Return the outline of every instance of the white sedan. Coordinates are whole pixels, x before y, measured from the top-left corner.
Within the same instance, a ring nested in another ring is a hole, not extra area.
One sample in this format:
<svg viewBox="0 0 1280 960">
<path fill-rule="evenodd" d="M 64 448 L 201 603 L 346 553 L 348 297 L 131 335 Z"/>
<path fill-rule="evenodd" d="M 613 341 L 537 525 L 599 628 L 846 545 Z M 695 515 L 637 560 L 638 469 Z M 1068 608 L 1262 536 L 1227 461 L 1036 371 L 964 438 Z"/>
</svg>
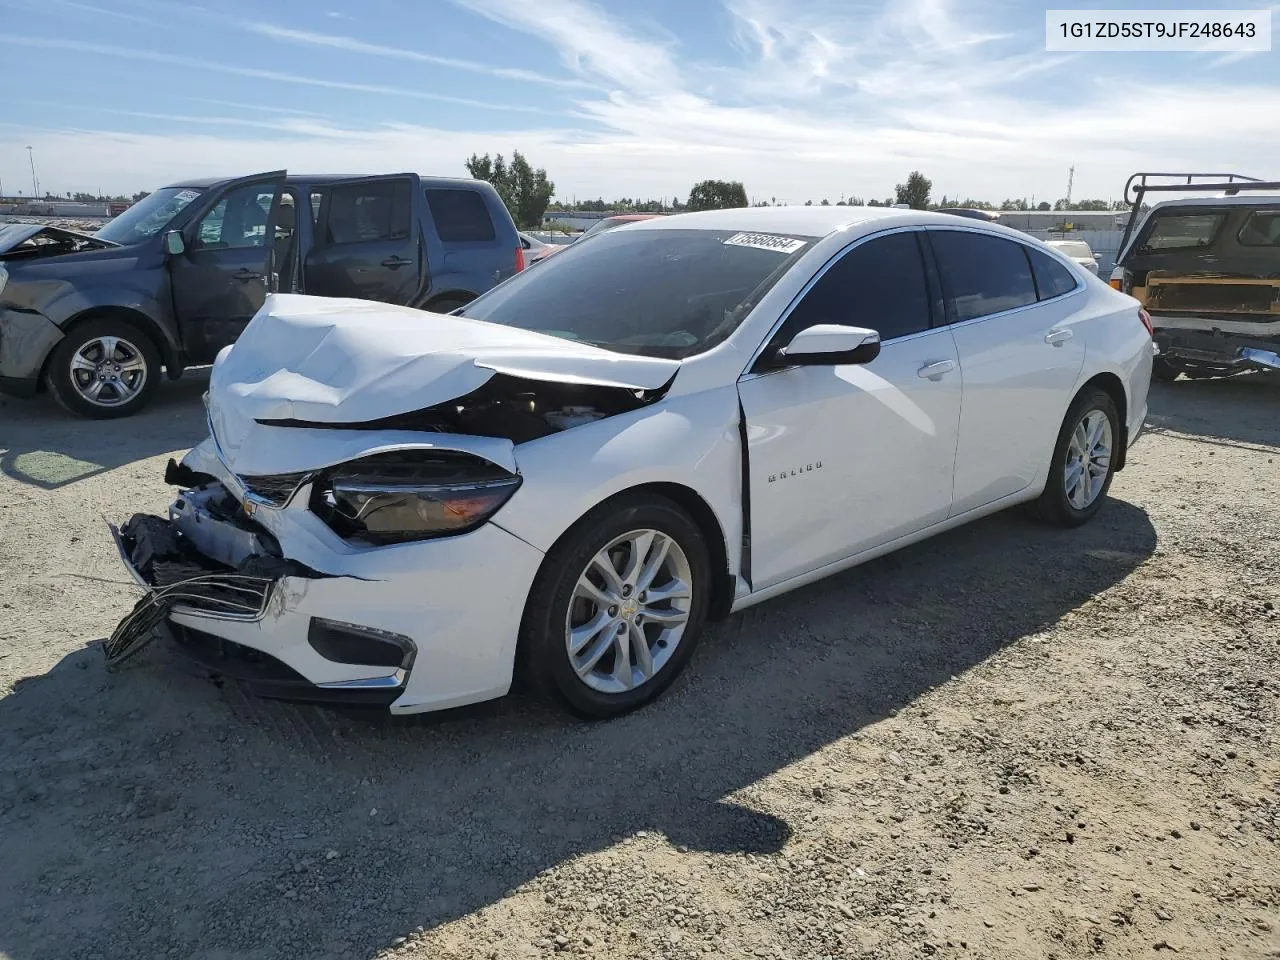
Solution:
<svg viewBox="0 0 1280 960">
<path fill-rule="evenodd" d="M 705 623 L 968 521 L 1031 500 L 1048 522 L 1077 526 L 1095 515 L 1145 418 L 1152 354 L 1149 322 L 1137 303 L 1038 241 L 1001 226 L 912 210 L 812 207 L 732 209 L 636 222 L 576 245 L 447 316 L 352 300 L 275 295 L 214 366 L 208 400 L 210 435 L 167 474 L 182 489 L 166 518 L 137 515 L 115 533 L 125 562 L 149 592 L 106 644 L 109 658 L 125 657 L 158 631 L 213 668 L 275 695 L 370 700 L 408 714 L 503 696 L 517 674 L 580 716 L 616 716 L 654 699 L 687 665 Z"/>
</svg>

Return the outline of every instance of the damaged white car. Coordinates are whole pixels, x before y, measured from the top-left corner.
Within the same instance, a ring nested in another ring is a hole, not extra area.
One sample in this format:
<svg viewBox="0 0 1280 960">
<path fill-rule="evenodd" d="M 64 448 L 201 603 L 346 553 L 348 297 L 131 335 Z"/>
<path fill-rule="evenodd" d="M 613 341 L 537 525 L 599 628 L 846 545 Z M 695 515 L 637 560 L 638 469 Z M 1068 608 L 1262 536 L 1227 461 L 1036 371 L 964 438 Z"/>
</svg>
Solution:
<svg viewBox="0 0 1280 960">
<path fill-rule="evenodd" d="M 376 702 L 406 714 L 503 696 L 518 674 L 581 716 L 613 717 L 655 698 L 687 665 L 703 623 L 1011 504 L 1034 500 L 1049 521 L 1080 524 L 1096 513 L 1144 420 L 1152 357 L 1150 330 L 1138 304 L 1032 238 L 998 226 L 908 210 L 810 207 L 727 210 L 639 222 L 577 244 L 447 316 L 358 301 L 275 295 L 214 366 L 208 400 L 210 435 L 167 474 L 182 489 L 166 518 L 136 515 L 115 533 L 125 562 L 149 592 L 106 644 L 109 658 L 125 657 L 158 631 L 213 669 L 276 695 Z"/>
</svg>

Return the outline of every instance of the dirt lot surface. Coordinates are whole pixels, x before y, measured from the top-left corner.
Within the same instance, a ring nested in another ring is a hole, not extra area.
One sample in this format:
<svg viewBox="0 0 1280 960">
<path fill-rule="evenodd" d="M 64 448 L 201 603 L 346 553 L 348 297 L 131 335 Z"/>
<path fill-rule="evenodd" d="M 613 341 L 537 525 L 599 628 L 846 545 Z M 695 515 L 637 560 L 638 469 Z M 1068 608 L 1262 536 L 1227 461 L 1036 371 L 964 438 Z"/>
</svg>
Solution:
<svg viewBox="0 0 1280 960">
<path fill-rule="evenodd" d="M 656 706 L 609 725 L 578 725 L 519 697 L 442 717 L 407 722 L 262 701 L 180 670 L 173 654 L 153 646 L 118 674 L 107 674 L 94 647 L 134 601 L 100 518 L 167 506 L 163 462 L 201 438 L 200 380 L 165 385 L 154 408 L 132 421 L 90 423 L 67 420 L 49 403 L 0 402 L 0 955 L 11 960 L 160 957 L 200 958 L 545 957 L 1259 957 L 1280 955 L 1280 379 L 1247 378 L 1155 386 L 1150 425 L 1097 521 L 1077 532 L 1052 531 L 1015 515 L 1000 515 L 766 604 L 713 627 L 687 676 Z"/>
</svg>

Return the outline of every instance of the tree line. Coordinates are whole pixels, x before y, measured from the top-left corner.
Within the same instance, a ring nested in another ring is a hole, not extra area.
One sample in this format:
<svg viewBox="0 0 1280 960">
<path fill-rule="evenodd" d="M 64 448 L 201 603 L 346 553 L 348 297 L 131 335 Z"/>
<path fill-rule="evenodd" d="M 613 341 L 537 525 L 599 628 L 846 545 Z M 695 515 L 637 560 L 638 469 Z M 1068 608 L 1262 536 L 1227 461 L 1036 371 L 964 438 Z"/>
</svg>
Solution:
<svg viewBox="0 0 1280 960">
<path fill-rule="evenodd" d="M 685 200 L 679 197 L 651 199 L 624 197 L 609 201 L 599 198 L 573 202 L 553 201 L 555 186 L 543 168 L 533 168 L 519 151 L 514 151 L 508 163 L 500 153 L 494 157 L 473 155 L 464 163 L 471 176 L 492 183 L 520 228 L 536 228 L 542 225 L 548 213 L 569 214 L 585 212 L 668 213 L 742 207 L 751 205 L 742 182 L 710 179 L 694 184 Z M 1128 209 L 1126 202 L 1089 199 L 1069 203 L 1065 198 L 1033 204 L 1022 198 L 1006 199 L 998 205 L 982 200 L 943 197 L 935 203 L 931 197 L 932 181 L 919 170 L 910 172 L 904 182 L 895 185 L 893 197 L 865 199 L 855 195 L 843 196 L 835 202 L 835 206 L 889 207 L 903 205 L 915 209 L 965 208 L 996 211 L 1103 211 Z M 757 200 L 755 206 L 779 205 L 776 196 L 767 200 Z M 817 205 L 832 206 L 830 199 L 822 198 Z M 814 200 L 807 200 L 805 205 L 814 205 Z"/>
</svg>

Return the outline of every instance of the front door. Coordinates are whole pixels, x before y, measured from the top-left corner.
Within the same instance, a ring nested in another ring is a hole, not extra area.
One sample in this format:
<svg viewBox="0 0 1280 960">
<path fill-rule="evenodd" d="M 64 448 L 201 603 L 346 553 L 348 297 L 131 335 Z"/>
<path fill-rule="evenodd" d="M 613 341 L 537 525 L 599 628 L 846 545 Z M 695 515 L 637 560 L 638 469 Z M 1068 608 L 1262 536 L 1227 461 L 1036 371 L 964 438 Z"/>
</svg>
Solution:
<svg viewBox="0 0 1280 960">
<path fill-rule="evenodd" d="M 1076 316 L 1085 299 L 1083 283 L 1049 254 L 1013 240 L 974 231 L 932 229 L 928 232 L 951 313 L 965 387 L 955 471 L 953 514 L 959 514 L 1025 490 L 1048 465 L 1073 388 L 1083 366 L 1085 342 Z"/>
<path fill-rule="evenodd" d="M 946 518 L 949 511 L 961 394 L 958 357 L 950 329 L 932 326 L 938 298 L 926 275 L 917 231 L 899 231 L 863 240 L 828 266 L 791 312 L 768 348 L 784 345 L 798 331 L 819 323 L 841 323 L 879 330 L 883 344 L 879 357 L 864 365 L 806 366 L 746 373 L 739 384 L 748 442 L 751 543 L 750 582 L 758 590 L 914 532 Z"/>
<path fill-rule="evenodd" d="M 312 295 L 359 298 L 401 305 L 415 305 L 421 293 L 425 273 L 417 218 L 416 179 L 401 176 L 342 181 L 329 186 L 320 205 L 315 241 L 305 260 L 305 289 Z"/>
<path fill-rule="evenodd" d="M 175 312 L 182 335 L 184 349 L 192 363 L 210 362 L 222 347 L 234 341 L 265 300 L 270 276 L 275 213 L 286 172 L 282 171 L 237 180 L 221 188 L 203 215 L 184 231 L 185 252 L 169 257 L 168 266 Z"/>
</svg>

